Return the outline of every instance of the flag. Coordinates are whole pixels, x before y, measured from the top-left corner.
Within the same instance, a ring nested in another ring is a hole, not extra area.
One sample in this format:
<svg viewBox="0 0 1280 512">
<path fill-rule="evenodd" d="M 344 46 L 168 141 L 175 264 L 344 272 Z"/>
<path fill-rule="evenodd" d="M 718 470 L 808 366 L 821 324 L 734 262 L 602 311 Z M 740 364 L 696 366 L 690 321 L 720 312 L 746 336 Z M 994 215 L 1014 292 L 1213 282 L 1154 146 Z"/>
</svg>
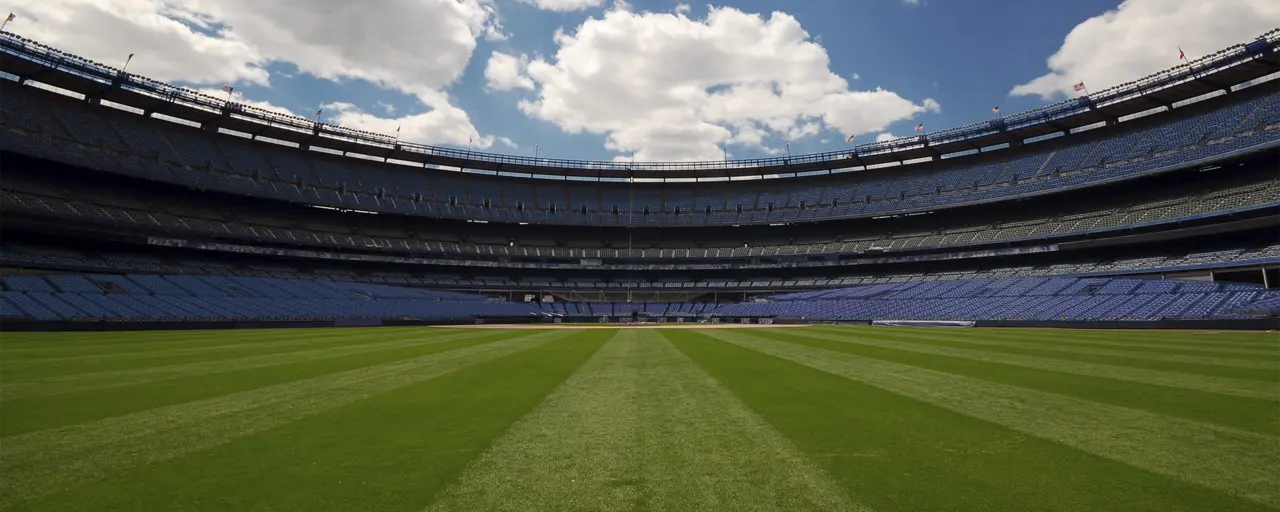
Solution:
<svg viewBox="0 0 1280 512">
<path fill-rule="evenodd" d="M 398 125 L 396 132 L 398 133 L 402 130 L 401 129 L 402 126 L 401 126 Z"/>
<path fill-rule="evenodd" d="M 1186 61 L 1185 53 L 1182 51 L 1180 47 L 1178 47 L 1179 53 L 1179 60 Z"/>
<path fill-rule="evenodd" d="M 12 12 L 10 13 L 9 13 L 5 21 L 8 22 L 14 21 L 16 18 L 16 14 Z"/>
<path fill-rule="evenodd" d="M 1081 91 L 1085 89 L 1085 85 L 1083 81 L 1073 85 L 1073 90 L 1078 92 Z"/>
<path fill-rule="evenodd" d="M 322 109 L 318 109 L 315 113 L 315 116 L 318 117 L 321 115 L 322 111 Z"/>
<path fill-rule="evenodd" d="M 234 89 L 234 87 L 228 85 L 224 85 L 221 90 L 228 93 L 232 93 Z"/>
<path fill-rule="evenodd" d="M 855 135 L 851 135 L 846 138 L 846 143 L 852 143 L 855 138 Z"/>
<path fill-rule="evenodd" d="M 924 126 L 923 123 L 921 123 L 916 126 L 915 125 L 914 131 L 918 132 L 922 132 L 924 130 Z"/>
<path fill-rule="evenodd" d="M 997 106 L 996 106 L 992 108 L 992 112 L 996 114 L 999 114 L 1000 112 L 1000 108 Z"/>
</svg>

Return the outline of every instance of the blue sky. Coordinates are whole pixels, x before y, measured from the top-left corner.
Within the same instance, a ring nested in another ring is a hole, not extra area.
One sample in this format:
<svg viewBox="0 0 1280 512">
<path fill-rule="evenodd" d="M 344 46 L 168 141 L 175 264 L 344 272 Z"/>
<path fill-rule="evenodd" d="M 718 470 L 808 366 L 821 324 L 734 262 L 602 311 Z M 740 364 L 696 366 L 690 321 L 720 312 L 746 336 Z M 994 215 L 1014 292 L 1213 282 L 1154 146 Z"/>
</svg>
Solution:
<svg viewBox="0 0 1280 512">
<path fill-rule="evenodd" d="M 405 140 L 510 153 L 559 158 L 669 160 L 718 159 L 726 148 L 734 159 L 780 154 L 788 144 L 795 154 L 845 149 L 845 136 L 856 132 L 858 142 L 911 134 L 917 122 L 932 131 L 988 119 L 995 104 L 1008 114 L 1036 107 L 1070 95 L 1069 84 L 1083 79 L 1093 91 L 1179 64 L 1178 46 L 1193 59 L 1280 26 L 1280 2 L 1269 0 L 819 0 L 731 0 L 711 5 L 660 0 L 385 0 L 354 3 L 337 0 L 109 0 L 16 0 L 18 18 L 8 30 L 105 63 L 136 52 L 129 71 L 213 92 L 232 83 L 242 101 L 309 116 L 325 104 L 325 120 L 388 134 L 403 126 Z M 507 57 L 506 74 L 495 73 L 497 57 Z"/>
<path fill-rule="evenodd" d="M 827 50 L 831 70 L 846 77 L 855 73 L 861 78 L 851 85 L 861 89 L 882 87 L 916 101 L 934 97 L 943 107 L 941 111 L 894 123 L 889 130 L 900 135 L 910 134 L 917 121 L 935 129 L 962 125 L 991 117 L 991 107 L 998 104 L 1006 112 L 1021 111 L 1047 103 L 1039 97 L 1009 97 L 1008 90 L 1046 72 L 1045 59 L 1057 50 L 1066 34 L 1078 23 L 1117 6 L 1116 0 L 1088 0 L 1058 1 L 938 0 L 909 4 L 899 1 L 806 0 L 802 1 L 742 0 L 718 3 L 752 13 L 786 12 L 797 18 L 805 30 Z M 459 105 L 475 116 L 478 125 L 500 131 L 519 141 L 542 140 L 541 146 L 555 153 L 593 159 L 610 159 L 600 136 L 568 136 L 552 125 L 522 116 L 511 99 L 483 93 L 483 61 L 476 60 L 452 92 L 459 97 Z M 574 28 L 588 18 L 601 14 L 596 10 L 568 13 L 545 12 L 518 2 L 511 7 L 503 25 L 514 34 L 509 41 L 481 44 L 493 49 L 525 53 L 553 54 L 557 48 L 551 37 L 557 27 Z M 796 153 L 835 150 L 845 146 L 844 139 L 834 132 L 792 143 Z M 634 10 L 672 11 L 682 2 L 639 0 L 630 2 Z M 690 4 L 690 17 L 705 17 L 707 6 Z M 764 156 L 762 152 L 743 149 L 733 151 L 745 157 Z M 857 137 L 868 142 L 872 137 Z"/>
</svg>

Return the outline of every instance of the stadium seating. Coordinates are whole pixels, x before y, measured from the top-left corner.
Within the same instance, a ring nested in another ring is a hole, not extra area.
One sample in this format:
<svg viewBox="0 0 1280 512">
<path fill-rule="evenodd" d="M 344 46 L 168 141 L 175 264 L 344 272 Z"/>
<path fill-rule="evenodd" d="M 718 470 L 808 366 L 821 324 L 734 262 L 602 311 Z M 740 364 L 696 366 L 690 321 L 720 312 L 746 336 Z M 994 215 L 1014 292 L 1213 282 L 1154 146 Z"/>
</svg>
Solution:
<svg viewBox="0 0 1280 512">
<path fill-rule="evenodd" d="M 224 131 L 234 106 L 211 104 L 205 124 L 129 112 L 89 97 L 87 102 L 0 78 L 0 149 L 6 158 L 0 200 L 5 225 L 0 247 L 0 318 L 64 322 L 413 320 L 465 322 L 477 316 L 650 317 L 773 316 L 821 321 L 890 320 L 1094 321 L 1249 318 L 1280 314 L 1280 298 L 1258 286 L 1152 278 L 1169 275 L 1267 281 L 1280 261 L 1280 237 L 1267 231 L 1280 216 L 1280 181 L 1273 164 L 1280 151 L 1280 81 L 1274 76 L 1128 116 L 1152 89 L 1109 103 L 1083 98 L 1008 117 L 1023 122 L 975 131 L 965 127 L 906 138 L 900 146 L 861 145 L 807 162 L 827 167 L 804 170 L 789 160 L 652 164 L 697 171 L 698 176 L 760 171 L 760 179 L 689 183 L 582 179 L 588 170 L 610 180 L 621 169 L 530 164 L 553 178 L 526 176 L 516 167 L 465 173 L 435 166 L 485 154 L 427 153 L 427 165 L 391 161 L 407 154 L 397 141 L 369 154 L 370 138 L 336 138 L 327 125 L 298 128 L 293 144 Z M 556 303 L 505 302 L 481 294 L 554 298 Z M 190 114 L 190 105 L 174 99 L 164 112 Z M 125 101 L 137 91 L 123 90 L 111 100 Z"/>
<path fill-rule="evenodd" d="M 78 321 L 216 321 L 408 319 L 419 320 L 466 320 L 479 316 L 519 317 L 536 314 L 539 310 L 532 305 L 493 301 L 481 295 L 360 283 L 346 283 L 251 277 L 172 275 L 107 275 L 50 274 L 0 277 L 0 316 L 11 319 Z"/>
<path fill-rule="evenodd" d="M 1117 205 L 1069 215 L 1045 214 L 1037 218 L 987 224 L 966 223 L 963 219 L 940 219 L 947 224 L 890 232 L 845 233 L 838 241 L 777 245 L 766 242 L 745 248 L 728 240 L 709 240 L 698 248 L 661 247 L 650 248 L 558 247 L 548 241 L 499 239 L 494 243 L 434 241 L 428 232 L 415 237 L 365 216 L 344 216 L 335 212 L 280 212 L 269 208 L 244 206 L 231 213 L 213 199 L 167 197 L 162 194 L 127 189 L 124 185 L 75 191 L 57 181 L 31 173 L 10 171 L 0 186 L 0 210 L 37 213 L 71 219 L 141 228 L 161 228 L 182 236 L 197 234 L 266 242 L 286 241 L 336 249 L 370 249 L 407 254 L 490 257 L 495 256 L 534 256 L 544 258 L 570 258 L 711 259 L 855 253 L 877 247 L 889 250 L 907 250 L 938 247 L 956 247 L 1097 233 L 1280 205 L 1280 181 L 1272 176 L 1233 182 L 1208 190 L 1189 187 L 1140 202 Z"/>
<path fill-rule="evenodd" d="M 1111 278 L 1039 278 L 948 282 L 951 293 L 934 283 L 879 284 L 773 296 L 764 301 L 737 303 L 715 308 L 714 314 L 722 316 L 765 316 L 813 320 L 955 320 L 1098 321 L 1232 318 L 1262 315 L 1274 308 L 1280 292 L 1263 290 L 1262 286 L 1190 281 Z"/>
<path fill-rule="evenodd" d="M 0 122 L 19 130 L 0 130 L 0 141 L 7 150 L 80 166 L 200 189 L 364 210 L 481 220 L 609 225 L 760 224 L 876 215 L 890 212 L 961 205 L 1107 182 L 1225 156 L 1253 148 L 1271 147 L 1280 142 L 1280 91 L 1204 106 L 1192 105 L 1187 113 L 1150 116 L 1106 137 L 1065 138 L 1016 150 L 997 151 L 991 156 L 950 159 L 923 167 L 908 166 L 887 175 L 868 172 L 849 173 L 847 182 L 808 186 L 805 180 L 772 180 L 768 183 L 699 184 L 690 195 L 689 187 L 598 184 L 533 183 L 526 179 L 504 179 L 448 173 L 325 154 L 208 132 L 19 87 L 6 86 Z"/>
</svg>

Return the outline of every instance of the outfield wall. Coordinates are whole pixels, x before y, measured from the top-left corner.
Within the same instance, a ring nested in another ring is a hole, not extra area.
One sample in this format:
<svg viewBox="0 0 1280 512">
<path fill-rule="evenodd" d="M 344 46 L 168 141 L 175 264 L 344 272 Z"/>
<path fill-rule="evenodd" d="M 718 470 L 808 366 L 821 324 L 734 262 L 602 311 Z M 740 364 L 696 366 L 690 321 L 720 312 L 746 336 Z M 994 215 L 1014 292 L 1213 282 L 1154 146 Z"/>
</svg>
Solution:
<svg viewBox="0 0 1280 512">
<path fill-rule="evenodd" d="M 626 325 L 635 323 L 630 316 L 616 317 L 559 317 L 559 322 L 549 317 L 498 317 L 444 320 L 380 320 L 374 319 L 355 321 L 252 321 L 128 322 L 7 320 L 0 322 L 0 332 L 122 331 L 305 328 L 404 326 L 495 325 L 528 324 L 538 325 L 579 324 Z M 1073 322 L 1069 321 L 1013 321 L 995 320 L 974 322 L 973 327 L 996 328 L 1126 329 L 1169 330 L 1234 330 L 1273 331 L 1280 330 L 1280 318 L 1258 318 L 1254 319 L 1231 319 Z M 876 321 L 871 319 L 815 320 L 787 318 L 744 317 L 713 317 L 702 323 L 717 325 L 733 324 L 750 325 L 873 325 Z M 700 319 L 689 317 L 649 318 L 645 323 L 657 326 L 667 324 L 675 326 L 696 325 Z M 905 326 L 938 327 L 930 322 L 899 323 Z"/>
</svg>

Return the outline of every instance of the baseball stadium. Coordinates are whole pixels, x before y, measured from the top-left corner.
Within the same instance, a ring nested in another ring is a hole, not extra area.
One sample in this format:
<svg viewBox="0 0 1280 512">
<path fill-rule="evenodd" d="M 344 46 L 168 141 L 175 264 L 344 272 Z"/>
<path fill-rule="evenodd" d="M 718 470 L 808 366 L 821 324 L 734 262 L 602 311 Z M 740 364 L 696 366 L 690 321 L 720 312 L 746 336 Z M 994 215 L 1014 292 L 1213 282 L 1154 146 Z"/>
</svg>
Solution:
<svg viewBox="0 0 1280 512">
<path fill-rule="evenodd" d="M 1278 29 L 1154 74 L 1028 110 L 829 151 L 710 161 L 573 160 L 430 145 L 256 107 L 112 67 L 6 31 L 0 39 L 0 510 L 444 510 L 1280 511 L 1280 245 L 1280 33 Z"/>
</svg>

